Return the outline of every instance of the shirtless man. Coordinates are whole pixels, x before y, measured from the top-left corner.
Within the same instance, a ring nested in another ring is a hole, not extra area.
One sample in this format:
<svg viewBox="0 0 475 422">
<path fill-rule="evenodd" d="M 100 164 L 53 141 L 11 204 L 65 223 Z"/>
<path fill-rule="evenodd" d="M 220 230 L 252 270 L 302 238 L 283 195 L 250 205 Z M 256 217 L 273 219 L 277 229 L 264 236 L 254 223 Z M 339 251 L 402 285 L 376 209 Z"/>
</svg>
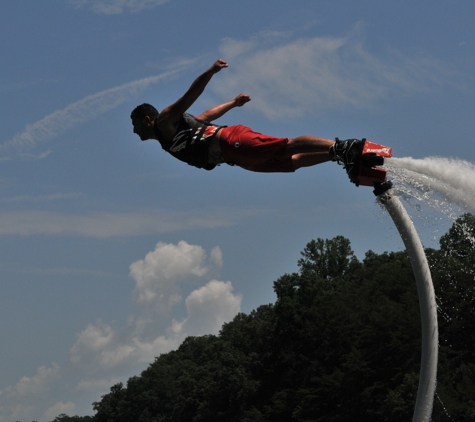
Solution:
<svg viewBox="0 0 475 422">
<path fill-rule="evenodd" d="M 221 126 L 211 123 L 235 107 L 239 107 L 251 100 L 249 95 L 241 94 L 229 101 L 212 107 L 196 117 L 186 113 L 190 106 L 198 99 L 213 76 L 228 65 L 224 60 L 219 59 L 194 81 L 183 96 L 160 112 L 149 104 L 143 104 L 135 108 L 131 114 L 133 130 L 142 140 L 154 139 L 160 142 L 162 148 L 177 158 L 193 166 L 210 170 L 222 163 L 236 165 L 245 169 L 258 172 L 292 172 L 302 167 L 306 167 L 330 161 L 344 161 L 345 152 L 358 140 L 337 141 L 306 135 L 290 138 L 281 138 L 260 134 L 243 125 Z"/>
</svg>

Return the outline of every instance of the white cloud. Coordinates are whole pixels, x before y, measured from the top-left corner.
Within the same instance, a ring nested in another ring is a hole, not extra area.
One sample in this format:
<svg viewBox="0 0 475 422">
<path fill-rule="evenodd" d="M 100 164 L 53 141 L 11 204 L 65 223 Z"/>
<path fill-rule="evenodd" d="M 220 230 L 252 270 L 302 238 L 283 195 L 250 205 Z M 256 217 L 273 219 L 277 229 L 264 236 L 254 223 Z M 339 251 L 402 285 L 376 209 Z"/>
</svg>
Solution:
<svg viewBox="0 0 475 422">
<path fill-rule="evenodd" d="M 107 348 L 107 346 L 111 344 L 114 336 L 113 330 L 111 326 L 103 324 L 100 320 L 96 325 L 90 324 L 78 335 L 78 339 L 77 341 L 71 350 L 72 362 L 77 363 L 89 355 L 97 353 Z"/>
<path fill-rule="evenodd" d="M 189 335 L 217 334 L 223 323 L 229 321 L 239 312 L 242 298 L 241 294 L 234 294 L 231 282 L 212 280 L 191 292 L 185 300 L 187 315 L 179 320 L 173 319 L 171 311 L 181 300 L 181 285 L 194 285 L 197 281 L 217 272 L 222 267 L 222 253 L 218 246 L 211 251 L 209 259 L 206 252 L 201 246 L 191 245 L 184 241 L 174 244 L 158 243 L 153 251 L 149 252 L 144 258 L 131 264 L 129 273 L 136 283 L 137 313 L 129 318 L 127 326 L 115 329 L 111 326 L 100 321 L 95 324 L 90 324 L 79 334 L 76 342 L 71 349 L 71 359 L 72 363 L 83 368 L 84 372 L 95 376 L 138 363 L 150 363 L 156 356 L 176 348 Z"/>
<path fill-rule="evenodd" d="M 76 411 L 76 407 L 74 403 L 70 402 L 65 403 L 61 402 L 59 402 L 48 408 L 44 415 L 44 419 L 48 421 L 51 421 L 55 419 L 58 415 L 63 414 L 70 415 L 74 415 Z"/>
<path fill-rule="evenodd" d="M 42 366 L 38 368 L 37 373 L 32 377 L 26 377 L 21 378 L 19 382 L 12 388 L 7 392 L 7 395 L 10 394 L 13 396 L 23 396 L 37 394 L 47 389 L 50 382 L 55 378 L 56 378 L 59 372 L 59 366 L 54 363 L 52 367 Z"/>
<path fill-rule="evenodd" d="M 173 335 L 160 335 L 155 338 L 145 339 L 138 336 L 133 338 L 134 349 L 136 362 L 145 363 L 151 363 L 155 358 L 161 354 L 166 353 L 177 348 L 186 336 L 173 333 Z"/>
<path fill-rule="evenodd" d="M 356 108 L 374 107 L 377 103 L 391 95 L 399 96 L 406 95 L 432 88 L 438 84 L 448 82 L 448 75 L 453 73 L 447 66 L 431 58 L 409 58 L 397 53 L 389 53 L 384 59 L 369 53 L 357 34 L 342 38 L 326 37 L 304 38 L 283 42 L 286 34 L 267 32 L 246 40 L 225 39 L 220 49 L 222 57 L 228 61 L 230 67 L 212 83 L 212 89 L 224 97 L 232 97 L 241 92 L 249 93 L 254 100 L 246 107 L 253 107 L 272 119 L 300 116 L 349 106 Z"/>
<path fill-rule="evenodd" d="M 185 301 L 188 314 L 187 319 L 182 322 L 181 329 L 188 335 L 201 335 L 209 333 L 213 334 L 217 334 L 224 323 L 230 321 L 240 310 L 242 295 L 239 294 L 235 295 L 232 293 L 233 289 L 231 282 L 224 282 L 213 280 L 202 287 L 192 292 Z M 202 331 L 205 327 L 206 331 Z"/>
<path fill-rule="evenodd" d="M 96 325 L 90 324 L 83 332 L 79 333 L 78 338 L 71 350 L 71 361 L 78 367 L 82 368 L 82 374 L 96 377 L 100 374 L 106 375 L 114 371 L 119 371 L 126 367 L 152 362 L 155 357 L 174 349 L 188 336 L 193 335 L 217 334 L 224 323 L 233 319 L 240 310 L 242 295 L 233 293 L 232 283 L 213 280 L 205 285 L 191 292 L 186 301 L 187 316 L 180 321 L 174 320 L 167 314 L 169 327 L 154 333 L 153 327 L 160 324 L 159 319 L 164 319 L 163 315 L 156 314 L 152 319 L 144 320 L 139 317 L 133 320 L 130 326 L 115 330 L 110 326 L 99 321 Z M 78 389 L 94 388 L 104 385 L 100 379 L 83 379 L 78 385 Z M 144 329 L 143 324 L 149 325 L 148 336 Z"/>
<path fill-rule="evenodd" d="M 114 14 L 119 14 L 125 12 L 139 12 L 143 10 L 150 9 L 168 2 L 168 0 L 70 0 L 70 2 L 78 8 L 86 7 L 99 14 L 105 14 L 109 15 Z"/>
<path fill-rule="evenodd" d="M 169 303 L 169 298 L 172 297 L 172 304 L 177 302 L 176 297 L 176 281 L 192 276 L 201 277 L 207 274 L 211 268 L 205 263 L 206 253 L 202 247 L 189 244 L 181 240 L 177 245 L 167 244 L 161 242 L 157 244 L 154 251 L 148 253 L 144 259 L 134 262 L 130 267 L 130 275 L 136 282 L 136 290 L 138 294 L 138 300 L 141 302 L 147 302 L 156 301 L 161 304 L 164 300 Z M 212 254 L 215 266 L 221 267 L 222 263 L 222 257 L 219 248 L 215 248 Z"/>
<path fill-rule="evenodd" d="M 171 212 L 159 210 L 152 212 L 119 213 L 105 212 L 81 215 L 42 211 L 0 211 L 0 235 L 19 235 L 23 236 L 36 235 L 69 235 L 99 238 L 105 238 L 117 236 L 134 236 L 173 232 L 179 230 L 185 230 L 206 229 L 232 226 L 241 218 L 260 213 L 260 210 L 236 210 L 216 209 L 211 211 Z"/>
<path fill-rule="evenodd" d="M 223 323 L 230 321 L 240 310 L 242 295 L 233 293 L 232 283 L 209 278 L 222 267 L 222 253 L 219 247 L 215 247 L 208 253 L 200 246 L 181 241 L 176 244 L 158 243 L 155 248 L 142 259 L 131 264 L 131 275 L 136 281 L 138 290 L 142 291 L 145 284 L 154 294 L 147 298 L 149 302 L 144 304 L 137 295 L 137 311 L 129 317 L 125 326 L 119 327 L 100 321 L 89 324 L 77 335 L 77 339 L 70 349 L 70 362 L 60 367 L 56 365 L 39 367 L 35 375 L 21 378 L 17 384 L 0 391 L 0 422 L 18 420 L 38 420 L 38 415 L 43 415 L 43 420 L 50 420 L 62 413 L 71 415 L 78 411 L 83 414 L 92 410 L 81 409 L 76 400 L 80 396 L 94 397 L 89 401 L 100 400 L 100 396 L 107 393 L 112 385 L 126 381 L 128 377 L 136 375 L 158 356 L 177 348 L 188 335 L 217 334 Z M 177 316 L 179 286 L 194 286 L 199 285 L 187 295 L 182 317 Z M 164 304 L 161 295 L 169 298 L 168 302 Z"/>
<path fill-rule="evenodd" d="M 136 349 L 129 337 L 124 340 L 120 330 L 114 330 L 111 326 L 98 321 L 96 325 L 90 324 L 79 334 L 76 342 L 71 349 L 71 362 L 76 365 L 86 370 L 85 373 L 97 375 L 98 371 L 105 373 L 117 367 L 131 362 L 136 355 Z M 126 332 L 131 332 L 127 328 Z"/>
<path fill-rule="evenodd" d="M 0 421 L 4 421 L 29 420 L 36 419 L 38 415 L 34 413 L 38 410 L 36 403 L 47 397 L 52 384 L 60 377 L 60 368 L 56 363 L 50 367 L 42 366 L 38 368 L 36 374 L 31 377 L 24 376 L 14 386 L 8 387 L 0 391 Z"/>
</svg>

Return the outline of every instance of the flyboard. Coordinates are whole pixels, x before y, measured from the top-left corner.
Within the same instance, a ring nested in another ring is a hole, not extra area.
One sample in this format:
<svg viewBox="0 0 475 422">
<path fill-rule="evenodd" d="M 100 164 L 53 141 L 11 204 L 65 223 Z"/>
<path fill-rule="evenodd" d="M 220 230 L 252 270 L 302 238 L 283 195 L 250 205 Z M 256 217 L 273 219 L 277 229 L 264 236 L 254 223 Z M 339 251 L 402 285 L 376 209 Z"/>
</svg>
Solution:
<svg viewBox="0 0 475 422">
<path fill-rule="evenodd" d="M 422 244 L 413 223 L 399 199 L 391 189 L 392 185 L 391 181 L 387 179 L 386 169 L 381 167 L 384 163 L 384 159 L 392 156 L 392 149 L 363 139 L 354 143 L 343 163 L 351 182 L 358 186 L 371 186 L 378 201 L 386 208 L 402 238 L 411 263 L 416 281 L 420 306 L 422 329 L 422 344 L 420 376 L 417 397 L 412 422 L 429 422 L 431 417 L 436 384 L 438 353 L 438 334 L 437 309 L 434 290 L 430 271 Z"/>
</svg>

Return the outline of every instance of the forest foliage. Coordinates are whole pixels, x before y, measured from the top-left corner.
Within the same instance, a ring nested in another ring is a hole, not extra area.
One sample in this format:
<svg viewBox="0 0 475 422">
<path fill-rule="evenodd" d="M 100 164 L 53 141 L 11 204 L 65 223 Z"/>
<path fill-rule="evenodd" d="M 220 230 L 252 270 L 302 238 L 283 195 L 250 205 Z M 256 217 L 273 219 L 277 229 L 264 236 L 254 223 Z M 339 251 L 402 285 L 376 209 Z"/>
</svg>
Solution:
<svg viewBox="0 0 475 422">
<path fill-rule="evenodd" d="M 355 257 L 348 239 L 338 236 L 327 240 L 318 239 L 309 242 L 301 254 L 297 273 L 283 275 L 273 284 L 277 298 L 275 303 L 261 306 L 247 315 L 242 313 L 223 326 L 219 334 L 187 338 L 177 350 L 161 355 L 140 375 L 130 378 L 126 385 L 117 384 L 93 406 L 96 415 L 89 417 L 59 415 L 54 422 L 176 422 L 184 421 L 207 422 L 315 421 L 338 422 L 358 420 L 384 422 L 398 422 L 412 419 L 417 392 L 421 358 L 421 328 L 419 302 L 411 264 L 405 252 L 366 253 L 362 263 Z M 440 240 L 440 250 L 426 249 L 438 302 L 439 353 L 437 395 L 434 401 L 433 421 L 475 421 L 475 244 L 475 216 L 464 213 Z"/>
</svg>

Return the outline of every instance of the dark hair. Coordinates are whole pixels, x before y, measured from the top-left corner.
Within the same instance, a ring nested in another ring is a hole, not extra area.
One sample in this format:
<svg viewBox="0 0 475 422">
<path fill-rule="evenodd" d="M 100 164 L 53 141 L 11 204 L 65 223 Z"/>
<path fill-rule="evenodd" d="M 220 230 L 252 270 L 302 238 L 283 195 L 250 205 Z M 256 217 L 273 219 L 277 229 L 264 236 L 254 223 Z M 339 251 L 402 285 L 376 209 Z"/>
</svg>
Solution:
<svg viewBox="0 0 475 422">
<path fill-rule="evenodd" d="M 148 115 L 153 121 L 157 116 L 158 118 L 159 113 L 157 109 L 151 105 L 147 103 L 143 103 L 135 108 L 131 113 L 130 117 L 131 117 L 132 120 L 134 117 L 143 118 Z"/>
</svg>

